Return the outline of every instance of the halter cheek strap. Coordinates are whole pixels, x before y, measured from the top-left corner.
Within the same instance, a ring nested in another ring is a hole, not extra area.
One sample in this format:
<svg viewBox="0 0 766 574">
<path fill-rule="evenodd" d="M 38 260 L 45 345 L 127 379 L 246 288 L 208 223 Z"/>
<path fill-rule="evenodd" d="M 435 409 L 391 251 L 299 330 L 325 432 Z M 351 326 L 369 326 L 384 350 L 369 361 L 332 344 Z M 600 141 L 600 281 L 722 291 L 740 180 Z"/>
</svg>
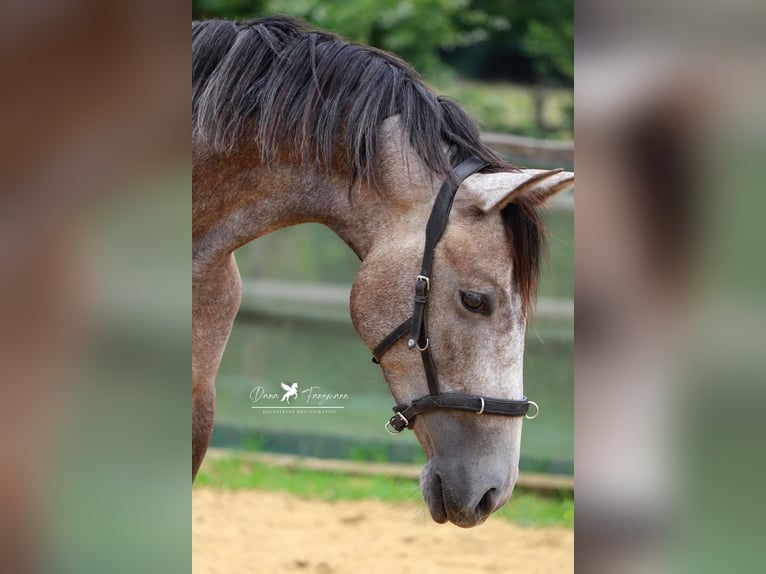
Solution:
<svg viewBox="0 0 766 574">
<path fill-rule="evenodd" d="M 539 409 L 535 403 L 526 399 L 512 400 L 489 398 L 473 395 L 441 393 L 427 331 L 427 308 L 431 273 L 435 248 L 446 227 L 459 183 L 452 185 L 449 180 L 443 183 L 437 196 L 426 226 L 425 245 L 420 274 L 416 277 L 413 315 L 390 332 L 373 351 L 373 362 L 378 363 L 387 350 L 408 333 L 407 348 L 420 351 L 427 382 L 429 395 L 408 404 L 394 406 L 395 415 L 386 423 L 386 430 L 394 435 L 406 428 L 410 428 L 415 417 L 419 414 L 435 410 L 460 410 L 492 415 L 536 418 Z M 486 162 L 472 156 L 455 167 L 455 181 L 460 182 L 487 166 Z M 528 416 L 529 405 L 534 405 L 537 409 L 534 416 Z"/>
</svg>

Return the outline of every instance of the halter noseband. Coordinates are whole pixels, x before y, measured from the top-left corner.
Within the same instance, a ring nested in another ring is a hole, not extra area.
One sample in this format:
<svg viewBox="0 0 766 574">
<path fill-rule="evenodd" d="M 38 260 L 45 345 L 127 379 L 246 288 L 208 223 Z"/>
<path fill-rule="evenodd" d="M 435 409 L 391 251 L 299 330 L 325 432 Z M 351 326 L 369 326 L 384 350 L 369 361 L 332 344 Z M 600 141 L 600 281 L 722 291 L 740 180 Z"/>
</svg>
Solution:
<svg viewBox="0 0 766 574">
<path fill-rule="evenodd" d="M 407 345 L 409 349 L 417 348 L 420 352 L 430 394 L 407 404 L 400 404 L 393 407 L 394 414 L 384 426 L 390 434 L 397 434 L 406 428 L 410 428 L 416 416 L 422 413 L 437 410 L 459 410 L 491 415 L 536 418 L 539 412 L 539 406 L 525 397 L 521 400 L 511 400 L 483 397 L 478 395 L 447 393 L 441 393 L 433 359 L 429 346 L 427 327 L 427 309 L 431 270 L 435 248 L 445 229 L 458 186 L 464 179 L 489 165 L 476 157 L 470 157 L 458 165 L 455 170 L 457 184 L 451 185 L 449 180 L 443 183 L 437 196 L 426 226 L 426 237 L 421 272 L 416 278 L 413 315 L 393 330 L 373 351 L 373 362 L 378 363 L 387 350 L 409 332 Z M 527 415 L 531 404 L 536 408 L 534 416 Z"/>
</svg>

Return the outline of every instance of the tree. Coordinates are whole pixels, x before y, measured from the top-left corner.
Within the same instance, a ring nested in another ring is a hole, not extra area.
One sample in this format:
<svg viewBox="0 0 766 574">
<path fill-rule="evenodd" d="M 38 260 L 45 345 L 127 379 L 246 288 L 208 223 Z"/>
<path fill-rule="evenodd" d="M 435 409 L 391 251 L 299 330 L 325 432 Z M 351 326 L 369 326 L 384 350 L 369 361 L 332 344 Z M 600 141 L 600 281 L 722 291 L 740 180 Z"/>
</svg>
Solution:
<svg viewBox="0 0 766 574">
<path fill-rule="evenodd" d="M 573 86 L 574 26 L 573 0 L 472 0 L 472 6 L 486 14 L 492 19 L 499 19 L 509 24 L 502 29 L 490 29 L 486 40 L 474 46 L 445 53 L 444 58 L 466 75 L 484 79 L 504 79 L 519 82 Z"/>
<path fill-rule="evenodd" d="M 439 51 L 472 44 L 486 39 L 491 31 L 506 28 L 508 23 L 501 17 L 491 16 L 480 9 L 471 7 L 471 0 L 353 0 L 293 0 L 288 3 L 272 0 L 192 0 L 192 15 L 194 19 L 215 17 L 236 18 L 249 18 L 268 14 L 285 13 L 298 17 L 314 25 L 331 30 L 352 41 L 377 47 L 395 53 L 425 74 L 435 74 L 445 70 L 445 65 L 439 56 Z"/>
<path fill-rule="evenodd" d="M 235 19 L 257 15 L 261 15 L 265 13 L 265 0 L 192 0 L 192 20 L 198 20 L 216 18 Z"/>
</svg>

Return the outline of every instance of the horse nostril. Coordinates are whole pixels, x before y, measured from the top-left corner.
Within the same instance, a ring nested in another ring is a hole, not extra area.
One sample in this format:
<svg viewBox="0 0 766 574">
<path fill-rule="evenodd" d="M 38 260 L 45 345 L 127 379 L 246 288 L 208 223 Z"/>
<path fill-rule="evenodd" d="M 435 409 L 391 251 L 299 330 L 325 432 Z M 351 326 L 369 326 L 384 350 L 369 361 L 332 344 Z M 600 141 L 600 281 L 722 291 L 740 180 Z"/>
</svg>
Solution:
<svg viewBox="0 0 766 574">
<path fill-rule="evenodd" d="M 497 488 L 490 488 L 481 499 L 475 509 L 475 515 L 482 518 L 488 516 L 494 509 L 496 498 Z"/>
</svg>

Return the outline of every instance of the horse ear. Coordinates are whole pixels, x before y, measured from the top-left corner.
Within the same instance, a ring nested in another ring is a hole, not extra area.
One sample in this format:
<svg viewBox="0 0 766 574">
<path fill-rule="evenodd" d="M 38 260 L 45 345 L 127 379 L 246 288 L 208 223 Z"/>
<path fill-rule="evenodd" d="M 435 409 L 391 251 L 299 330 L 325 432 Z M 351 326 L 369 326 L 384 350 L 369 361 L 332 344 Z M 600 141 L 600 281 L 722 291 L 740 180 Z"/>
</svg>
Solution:
<svg viewBox="0 0 766 574">
<path fill-rule="evenodd" d="M 523 196 L 531 197 L 536 205 L 542 205 L 554 195 L 562 191 L 573 188 L 574 184 L 574 173 L 561 170 L 547 170 L 525 169 L 518 172 L 505 172 L 489 174 L 478 173 L 470 176 L 462 182 L 461 187 L 473 203 L 485 213 L 495 210 L 500 210 L 517 199 Z"/>
</svg>

